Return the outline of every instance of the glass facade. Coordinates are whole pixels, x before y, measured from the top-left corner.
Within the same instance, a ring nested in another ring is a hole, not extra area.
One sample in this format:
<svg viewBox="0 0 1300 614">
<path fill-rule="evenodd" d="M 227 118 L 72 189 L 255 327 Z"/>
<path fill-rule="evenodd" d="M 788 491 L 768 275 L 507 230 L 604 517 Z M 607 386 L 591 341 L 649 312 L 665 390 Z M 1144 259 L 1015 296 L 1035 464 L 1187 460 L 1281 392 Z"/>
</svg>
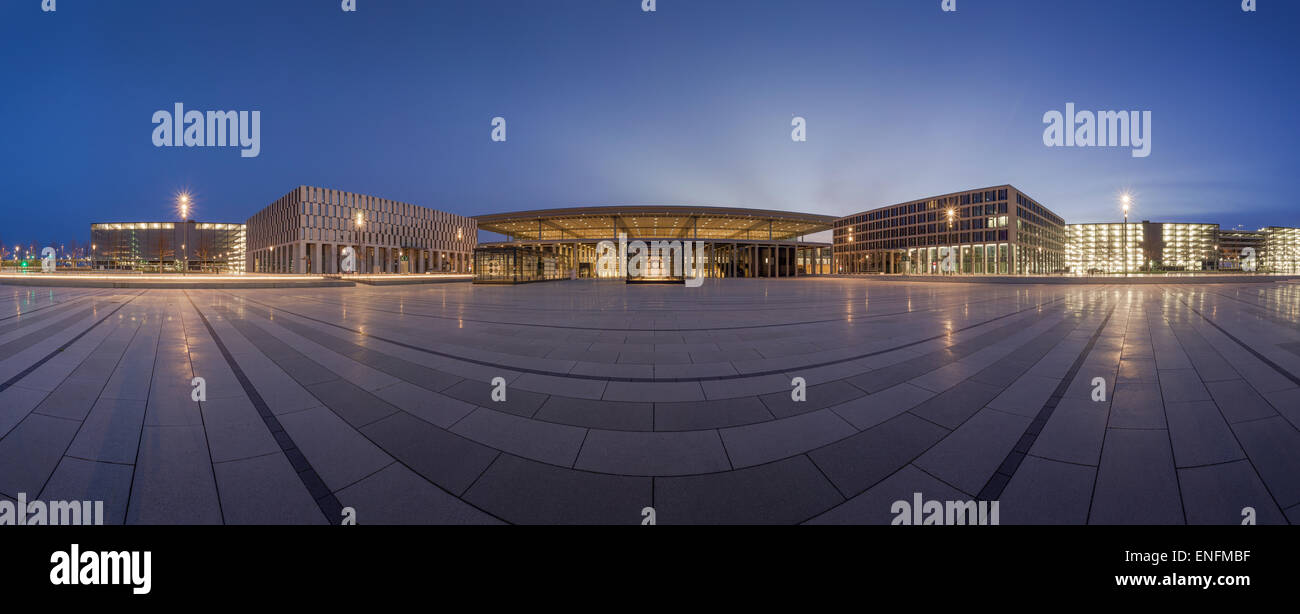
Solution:
<svg viewBox="0 0 1300 614">
<path fill-rule="evenodd" d="M 474 249 L 473 256 L 474 283 L 497 284 L 513 284 L 562 279 L 555 257 L 538 250 L 521 247 L 489 247 Z"/>
<path fill-rule="evenodd" d="M 523 247 L 554 256 L 562 277 L 624 278 L 626 267 L 610 266 L 611 258 L 601 259 L 599 252 L 603 241 L 617 246 L 621 236 L 630 244 L 638 240 L 650 247 L 661 245 L 684 249 L 689 242 L 698 242 L 692 257 L 701 259 L 693 266 L 706 278 L 741 277 L 792 277 L 830 273 L 831 245 L 801 241 L 803 236 L 829 229 L 836 218 L 821 215 L 739 208 L 675 206 L 625 207 L 597 206 L 477 216 L 478 229 L 505 235 L 510 241 L 484 244 L 480 248 Z M 678 278 L 664 273 L 665 263 L 651 258 L 644 272 L 651 278 Z"/>
<path fill-rule="evenodd" d="M 869 211 L 839 219 L 833 226 L 833 270 L 837 273 L 959 274 L 1050 274 L 1064 270 L 1064 220 L 1011 186 L 1001 186 L 924 199 Z"/>
<path fill-rule="evenodd" d="M 91 226 L 91 259 L 95 269 L 163 272 L 183 272 L 238 273 L 244 272 L 246 240 L 246 229 L 244 224 L 200 223 L 191 221 L 183 223 L 165 222 L 131 223 L 98 223 Z"/>
</svg>

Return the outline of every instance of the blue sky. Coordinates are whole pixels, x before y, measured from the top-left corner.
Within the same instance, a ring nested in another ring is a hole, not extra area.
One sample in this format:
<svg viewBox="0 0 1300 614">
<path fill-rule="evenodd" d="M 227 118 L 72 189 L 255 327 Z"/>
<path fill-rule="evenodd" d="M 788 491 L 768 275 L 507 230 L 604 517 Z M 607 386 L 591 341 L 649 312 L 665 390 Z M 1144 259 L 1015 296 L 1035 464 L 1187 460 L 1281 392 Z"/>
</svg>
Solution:
<svg viewBox="0 0 1300 614">
<path fill-rule="evenodd" d="M 1071 222 L 1116 220 L 1120 191 L 1134 192 L 1137 219 L 1219 222 L 1225 226 L 1300 225 L 1295 199 L 1299 44 L 1300 2 L 1260 0 L 1257 13 L 1243 13 L 1238 0 L 959 0 L 957 13 L 941 13 L 939 0 L 658 0 L 655 13 L 643 13 L 640 0 L 359 0 L 356 14 L 342 13 L 337 0 L 58 0 L 56 13 L 42 13 L 39 0 L 3 0 L 0 5 L 0 111 L 5 119 L 0 190 L 7 200 L 0 238 L 7 244 L 88 238 L 90 222 L 169 219 L 173 194 L 183 188 L 195 193 L 200 221 L 240 221 L 301 183 L 372 194 L 469 215 L 544 207 L 642 203 L 744 206 L 842 215 L 914 198 L 1001 183 L 1013 183 Z M 1153 118 L 1152 155 L 1135 159 L 1125 148 L 1046 148 L 1042 115 L 1069 102 L 1088 110 L 1150 110 Z M 152 114 L 179 101 L 196 110 L 260 110 L 261 156 L 243 159 L 235 148 L 154 148 Z M 807 118 L 808 141 L 790 141 L 792 116 Z M 492 117 L 507 118 L 507 143 L 490 141 Z"/>
</svg>

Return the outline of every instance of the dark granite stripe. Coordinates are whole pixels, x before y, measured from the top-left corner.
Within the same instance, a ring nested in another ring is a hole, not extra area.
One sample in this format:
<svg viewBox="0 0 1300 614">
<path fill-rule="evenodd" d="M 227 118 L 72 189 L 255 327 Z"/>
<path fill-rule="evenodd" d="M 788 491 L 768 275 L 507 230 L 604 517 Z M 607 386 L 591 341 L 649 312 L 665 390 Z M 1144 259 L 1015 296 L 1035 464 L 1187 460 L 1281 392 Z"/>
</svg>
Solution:
<svg viewBox="0 0 1300 614">
<path fill-rule="evenodd" d="M 317 504 L 327 523 L 336 524 L 341 521 L 343 507 L 335 495 L 327 489 L 316 471 L 304 455 L 300 453 L 291 437 L 284 429 L 265 401 L 247 377 L 206 317 L 186 291 L 185 296 L 200 318 L 215 344 L 282 451 L 295 469 L 300 480 Z"/>
<path fill-rule="evenodd" d="M 30 365 L 24 370 L 0 385 L 0 392 L 4 391 L 70 347 L 84 336 L 97 327 L 123 307 L 143 294 L 142 292 L 124 302 L 77 335 L 39 360 Z M 84 316 L 84 312 L 79 312 L 64 320 L 68 322 L 63 328 L 70 326 L 72 321 Z M 48 334 L 44 329 L 29 336 L 40 334 L 44 335 Z M 25 337 L 10 343 L 15 343 L 27 338 Z"/>
<path fill-rule="evenodd" d="M 1116 307 L 1112 306 L 1103 320 L 1049 398 L 1043 405 L 1035 418 L 1026 429 L 1017 443 L 994 474 L 977 495 L 977 500 L 992 501 L 999 498 L 1044 427 L 1091 353 L 1106 326 L 1113 315 Z"/>
</svg>

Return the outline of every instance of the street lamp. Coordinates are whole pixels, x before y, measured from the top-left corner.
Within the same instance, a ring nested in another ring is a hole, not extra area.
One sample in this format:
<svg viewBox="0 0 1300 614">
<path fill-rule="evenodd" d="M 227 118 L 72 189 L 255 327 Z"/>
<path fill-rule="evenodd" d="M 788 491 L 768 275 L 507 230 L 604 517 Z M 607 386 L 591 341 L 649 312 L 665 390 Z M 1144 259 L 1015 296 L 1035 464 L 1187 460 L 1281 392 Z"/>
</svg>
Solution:
<svg viewBox="0 0 1300 614">
<path fill-rule="evenodd" d="M 1121 252 L 1123 260 L 1122 270 L 1126 278 L 1128 274 L 1129 245 L 1127 241 L 1128 217 L 1131 201 L 1131 195 L 1125 192 L 1121 197 L 1124 218 L 1123 229 L 1123 240 Z"/>
<path fill-rule="evenodd" d="M 947 240 L 949 244 L 947 254 L 948 258 L 947 259 L 949 263 L 953 262 L 952 247 L 952 235 L 955 212 L 955 208 L 950 207 L 946 213 L 948 227 Z M 951 273 L 955 273 L 955 264 L 954 269 Z"/>
<path fill-rule="evenodd" d="M 176 197 L 176 209 L 181 221 L 185 223 L 189 218 L 192 202 L 191 195 L 187 192 L 179 192 Z"/>
</svg>

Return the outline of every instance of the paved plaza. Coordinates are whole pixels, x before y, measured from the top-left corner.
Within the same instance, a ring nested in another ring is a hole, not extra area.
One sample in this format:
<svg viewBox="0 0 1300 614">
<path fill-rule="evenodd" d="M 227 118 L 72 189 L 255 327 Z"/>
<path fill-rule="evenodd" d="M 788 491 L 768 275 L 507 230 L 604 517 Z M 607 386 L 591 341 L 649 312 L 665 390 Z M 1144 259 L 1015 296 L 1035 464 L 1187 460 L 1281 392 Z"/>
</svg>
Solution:
<svg viewBox="0 0 1300 614">
<path fill-rule="evenodd" d="M 104 501 L 107 524 L 336 524 L 351 507 L 358 523 L 640 523 L 648 506 L 659 523 L 890 524 L 898 500 L 999 501 L 1001 524 L 1238 524 L 1249 506 L 1260 523 L 1300 523 L 1300 284 L 1046 285 L 935 283 L 836 278 L 710 280 L 697 289 L 575 280 L 508 287 L 452 283 L 427 286 L 196 290 L 0 287 L 0 498 Z M 792 400 L 794 378 L 806 382 L 806 401 Z M 194 401 L 196 376 L 206 400 Z"/>
</svg>

